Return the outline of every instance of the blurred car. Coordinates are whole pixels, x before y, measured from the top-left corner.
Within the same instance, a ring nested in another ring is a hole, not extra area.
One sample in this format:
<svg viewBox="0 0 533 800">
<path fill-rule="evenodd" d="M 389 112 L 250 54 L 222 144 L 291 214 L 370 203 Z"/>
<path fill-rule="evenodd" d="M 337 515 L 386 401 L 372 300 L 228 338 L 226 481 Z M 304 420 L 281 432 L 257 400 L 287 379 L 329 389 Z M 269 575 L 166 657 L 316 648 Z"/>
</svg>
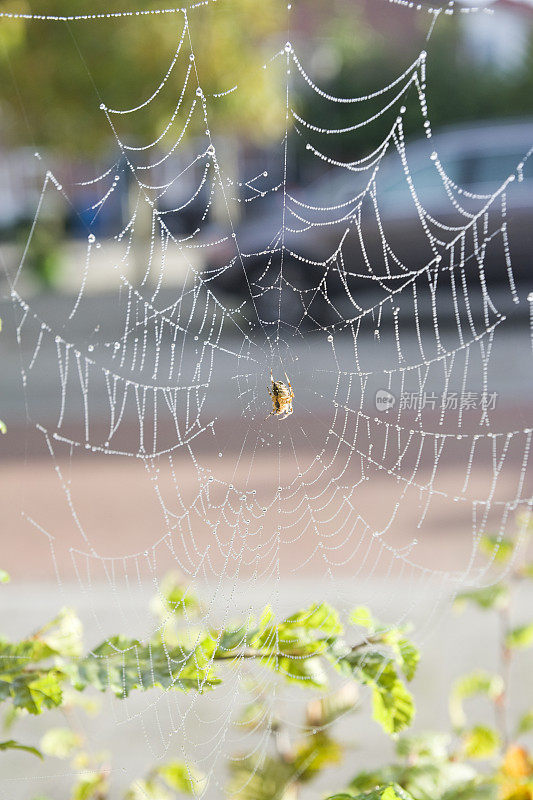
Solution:
<svg viewBox="0 0 533 800">
<path fill-rule="evenodd" d="M 207 264 L 204 276 L 212 288 L 247 299 L 252 295 L 259 315 L 265 320 L 281 319 L 293 325 L 306 309 L 314 319 L 325 323 L 335 316 L 335 300 L 348 297 L 357 306 L 357 296 L 369 289 L 389 293 L 403 282 L 419 281 L 422 293 L 440 269 L 457 275 L 467 269 L 470 283 L 482 285 L 513 281 L 509 268 L 509 245 L 515 279 L 530 280 L 533 248 L 533 155 L 533 120 L 488 123 L 450 128 L 431 136 L 396 146 L 391 142 L 382 160 L 370 157 L 365 162 L 333 167 L 314 183 L 284 195 L 282 188 L 256 200 L 256 212 L 236 227 L 235 237 L 210 235 L 215 244 L 206 247 Z"/>
<path fill-rule="evenodd" d="M 182 148 L 178 148 L 170 157 L 161 157 L 159 164 L 152 169 L 154 183 L 159 186 L 157 205 L 158 211 L 168 230 L 179 238 L 193 233 L 204 222 L 210 201 L 211 183 L 208 166 L 208 159 L 194 155 L 204 147 L 205 143 L 195 138 Z"/>
<path fill-rule="evenodd" d="M 44 179 L 44 172 L 42 165 L 29 148 L 15 148 L 10 150 L 2 148 L 0 154 L 0 234 L 2 238 L 10 236 L 16 227 L 29 223 L 33 220 L 35 209 L 40 197 Z"/>
</svg>

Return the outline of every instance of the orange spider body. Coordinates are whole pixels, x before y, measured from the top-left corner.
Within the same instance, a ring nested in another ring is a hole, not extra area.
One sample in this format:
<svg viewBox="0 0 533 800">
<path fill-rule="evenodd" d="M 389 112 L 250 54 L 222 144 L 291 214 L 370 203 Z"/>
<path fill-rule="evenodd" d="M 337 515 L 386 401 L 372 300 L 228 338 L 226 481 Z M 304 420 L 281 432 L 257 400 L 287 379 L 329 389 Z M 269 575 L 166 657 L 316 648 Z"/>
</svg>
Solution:
<svg viewBox="0 0 533 800">
<path fill-rule="evenodd" d="M 273 409 L 269 416 L 276 415 L 281 419 L 285 419 L 293 413 L 292 402 L 293 404 L 294 393 L 289 378 L 285 372 L 288 386 L 281 381 L 274 381 L 271 369 L 271 382 L 272 386 L 267 388 L 273 402 Z"/>
</svg>

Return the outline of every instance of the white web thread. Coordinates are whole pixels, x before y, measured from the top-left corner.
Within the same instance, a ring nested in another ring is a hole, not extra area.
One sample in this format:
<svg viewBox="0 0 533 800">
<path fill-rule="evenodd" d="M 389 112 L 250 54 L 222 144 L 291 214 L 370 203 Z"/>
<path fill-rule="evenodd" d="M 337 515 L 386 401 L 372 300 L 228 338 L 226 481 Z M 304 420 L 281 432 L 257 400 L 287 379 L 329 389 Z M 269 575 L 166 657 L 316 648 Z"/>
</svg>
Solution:
<svg viewBox="0 0 533 800">
<path fill-rule="evenodd" d="M 60 22 L 65 23 L 79 21 L 84 22 L 88 21 L 161 15 L 182 13 L 192 9 L 204 7 L 217 0 L 202 0 L 199 2 L 184 6 L 156 9 L 135 10 L 116 12 L 106 12 L 69 15 L 59 15 L 10 12 L 0 12 L 0 18 Z M 492 9 L 477 5 L 473 6 L 462 5 L 458 8 L 453 0 L 449 1 L 441 6 L 435 4 L 415 3 L 410 0 L 388 0 L 390 3 L 419 11 L 423 11 L 437 18 L 441 12 L 448 14 L 460 13 L 464 14 L 473 13 L 493 14 Z"/>
<path fill-rule="evenodd" d="M 39 317 L 13 286 L 12 298 L 21 315 L 17 338 L 34 342 L 23 375 L 26 388 L 48 343 L 57 353 L 60 402 L 56 429 L 35 423 L 43 434 L 79 536 L 68 545 L 79 584 L 93 604 L 93 567 L 102 570 L 125 620 L 127 616 L 116 586 L 146 583 L 143 571 L 159 592 L 159 555 L 169 554 L 189 581 L 212 588 L 204 620 L 230 621 L 237 587 L 273 579 L 270 596 L 276 602 L 284 546 L 298 543 L 301 558 L 289 568 L 295 575 L 311 561 L 322 564 L 323 578 L 344 609 L 354 602 L 335 582 L 336 569 L 348 564 L 362 596 L 379 563 L 385 561 L 385 577 L 408 575 L 413 586 L 433 585 L 433 603 L 421 628 L 429 630 L 444 596 L 462 583 L 482 581 L 485 573 L 475 563 L 476 547 L 492 509 L 500 510 L 500 537 L 507 529 L 513 511 L 532 504 L 525 488 L 532 429 L 493 431 L 486 406 L 472 431 L 463 426 L 469 366 L 479 353 L 482 392 L 488 396 L 488 365 L 495 334 L 507 319 L 493 304 L 483 271 L 487 248 L 501 236 L 512 299 L 519 303 L 507 241 L 506 192 L 530 156 L 531 150 L 497 191 L 486 196 L 466 192 L 449 177 L 436 152 L 432 162 L 459 220 L 456 225 L 443 224 L 425 209 L 410 171 L 402 121 L 403 106 L 386 139 L 368 157 L 344 165 L 309 143 L 307 153 L 332 167 L 369 175 L 358 192 L 340 203 L 316 205 L 287 191 L 288 127 L 283 142 L 283 181 L 262 192 L 254 185 L 261 174 L 242 182 L 253 195 L 237 199 L 246 202 L 281 190 L 283 195 L 281 227 L 260 252 L 242 250 L 231 218 L 223 175 L 210 134 L 208 147 L 165 184 L 140 179 L 138 174 L 158 167 L 179 148 L 197 105 L 201 104 L 207 132 L 207 103 L 196 68 L 186 11 L 168 8 L 164 13 L 183 12 L 184 24 L 178 47 L 166 75 L 150 98 L 134 108 L 120 111 L 103 108 L 140 194 L 131 219 L 115 240 L 126 245 L 116 269 L 118 291 L 125 291 L 123 335 L 101 347 L 78 345 Z M 137 458 L 145 469 L 161 509 L 161 535 L 152 539 L 147 549 L 112 558 L 98 554 L 78 514 L 58 460 L 65 447 L 70 454 L 84 448 L 95 456 Z M 397 549 L 386 540 L 410 491 L 420 494 L 419 530 L 436 498 L 470 507 L 474 519 L 471 557 L 459 573 L 430 569 L 416 562 L 417 540 Z M 155 758 L 168 751 L 171 733 L 183 733 L 183 752 L 218 783 L 213 766 L 232 730 L 230 712 L 241 696 L 239 664 L 233 666 L 225 696 L 227 706 L 203 743 L 194 742 L 192 754 L 185 747 L 187 719 L 205 713 L 199 696 L 164 692 L 145 701 L 142 711 L 130 711 L 126 699 L 113 707 L 120 725 L 154 714 L 161 738 L 157 744 L 146 731 L 146 742 Z M 205 221 L 217 185 L 224 191 L 230 235 L 211 241 L 197 241 L 200 229 L 184 239 L 173 235 L 148 192 L 156 191 L 158 201 L 188 167 L 207 159 L 196 196 L 210 179 Z M 379 168 L 389 152 L 397 152 L 432 258 L 415 269 L 396 255 L 380 218 Z M 369 381 L 378 376 L 401 396 L 411 379 L 421 399 L 432 370 L 441 370 L 445 397 L 458 385 L 462 404 L 457 409 L 441 407 L 436 430 L 425 430 L 421 403 L 408 424 L 400 407 L 395 422 L 368 414 Z M 427 139 L 432 138 L 425 98 L 424 53 L 389 86 L 362 98 L 336 98 L 322 91 L 308 76 L 290 43 L 270 63 L 284 57 L 321 98 L 330 102 L 361 104 L 401 87 L 378 113 L 343 129 L 325 129 L 292 112 L 300 137 L 305 129 L 334 137 L 368 124 L 400 102 L 411 86 L 415 86 Z M 167 83 L 186 40 L 191 58 L 178 102 L 162 135 L 146 146 L 125 146 L 110 117 L 144 110 Z M 216 363 L 225 357 L 235 368 L 226 385 L 236 382 L 242 430 L 233 465 L 218 471 L 201 449 L 202 437 L 210 436 L 224 463 L 224 435 L 217 436 L 218 416 L 208 408 Z M 283 431 L 264 421 L 269 367 L 288 372 L 297 392 L 295 416 Z M 358 491 L 380 471 L 399 487 L 383 525 L 374 527 L 358 512 Z M 151 210 L 150 254 L 139 289 L 126 275 L 139 207 L 146 202 Z M 176 123 L 192 68 L 199 88 L 174 144 L 149 166 L 134 164 L 134 151 L 154 149 Z M 325 261 L 309 259 L 284 237 L 341 225 L 337 244 Z M 168 307 L 156 307 L 170 250 L 174 247 L 187 262 L 187 281 Z M 226 307 L 211 287 L 212 278 L 236 269 L 245 274 L 248 294 L 236 310 Z M 257 454 L 266 442 L 276 450 L 277 488 L 269 493 L 252 488 Z M 367 254 L 361 214 L 364 201 L 370 201 L 382 246 L 385 271 L 379 275 Z M 444 451 L 459 444 L 463 452 L 464 480 L 454 493 L 438 485 Z M 492 474 L 485 497 L 466 494 L 478 449 L 490 449 Z M 438 303 L 439 286 L 448 279 L 453 299 L 455 341 L 443 345 Z M 234 251 L 222 268 L 201 272 L 189 255 L 234 241 Z M 312 336 L 331 350 L 331 368 L 314 367 L 307 374 L 298 365 Z M 519 452 L 515 492 L 508 500 L 496 497 L 499 479 L 512 446 Z M 174 459 L 184 451 L 198 476 L 198 491 L 184 498 Z M 419 292 L 428 285 L 434 341 L 423 341 L 418 312 Z M 317 279 L 303 290 L 292 284 L 283 263 L 288 257 L 312 270 Z M 369 369 L 360 346 L 370 335 L 383 346 L 390 362 Z M 301 302 L 301 318 L 286 323 L 282 305 L 284 286 Z M 358 236 L 362 257 L 361 271 L 355 271 L 343 252 L 348 235 Z M 371 281 L 383 296 L 367 305 L 365 296 L 353 297 L 353 280 Z M 108 430 L 95 435 L 92 401 L 107 400 Z M 91 234 L 79 292 L 67 322 L 80 310 L 95 241 Z M 469 299 L 469 280 L 479 280 L 483 304 L 482 319 L 474 318 Z M 127 447 L 113 445 L 125 423 L 136 418 L 138 437 Z M 349 313 L 328 295 L 329 273 L 338 274 Z M 256 300 L 278 293 L 276 319 L 263 319 Z M 396 623 L 409 616 L 408 610 L 398 617 L 391 588 L 382 598 L 383 613 Z M 313 316 L 312 307 L 318 297 L 332 310 L 333 321 L 323 324 Z M 249 282 L 247 265 L 260 255 L 268 257 L 264 272 Z M 50 186 L 65 193 L 50 171 L 45 180 L 33 227 Z M 83 437 L 63 433 L 66 421 L 78 418 Z M 174 496 L 161 483 L 160 470 L 168 461 Z M 246 745 L 248 753 L 267 748 L 266 733 Z M 501 226 L 490 229 L 489 215 L 500 202 Z M 172 436 L 172 443 L 159 443 L 159 431 L 168 421 Z M 104 14 L 50 19 L 61 21 L 114 17 Z M 117 177 L 93 208 L 102 207 L 116 186 Z M 279 275 L 266 277 L 275 256 L 280 255 Z M 477 211 L 469 211 L 457 198 L 481 202 Z M 270 684 L 263 673 L 258 674 L 258 694 Z M 406 297 L 412 302 L 407 314 L 395 303 Z M 416 328 L 415 346 L 402 332 Z M 28 520 L 39 531 L 57 542 L 37 521 Z M 429 468 L 425 477 L 420 465 L 429 452 Z M 160 263 L 150 290 L 149 279 L 158 258 Z M 114 165 L 94 183 L 116 173 Z M 106 637 L 97 608 L 93 616 Z M 188 363 L 187 344 L 197 351 Z M 330 418 L 327 425 L 320 411 L 326 406 Z M 320 451 L 315 446 L 316 430 L 321 433 Z M 302 333 L 302 324 L 310 322 L 312 332 Z M 229 595 L 222 592 L 223 580 L 230 583 Z M 163 711 L 170 718 L 165 726 L 159 718 Z M 415 591 L 408 609 L 416 608 Z M 180 664 L 172 665 L 178 681 Z M 264 534 L 266 518 L 272 532 Z"/>
</svg>

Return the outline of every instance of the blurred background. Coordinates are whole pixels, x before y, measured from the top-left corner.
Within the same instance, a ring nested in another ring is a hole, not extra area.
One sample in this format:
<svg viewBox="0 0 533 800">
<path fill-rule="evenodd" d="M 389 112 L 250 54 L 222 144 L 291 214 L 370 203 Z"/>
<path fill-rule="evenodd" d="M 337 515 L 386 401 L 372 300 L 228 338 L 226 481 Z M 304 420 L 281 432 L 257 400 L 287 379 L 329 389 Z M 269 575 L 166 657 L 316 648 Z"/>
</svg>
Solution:
<svg viewBox="0 0 533 800">
<path fill-rule="evenodd" d="M 109 19 L 89 25 L 3 18 L 1 28 L 2 88 L 2 168 L 0 218 L 3 260 L 7 269 L 15 262 L 33 221 L 47 167 L 69 190 L 69 207 L 51 209 L 39 227 L 26 262 L 27 280 L 33 291 L 76 291 L 79 283 L 72 256 L 90 233 L 109 239 L 130 217 L 134 181 L 117 158 L 117 142 L 104 113 L 95 113 L 103 97 L 109 108 L 132 108 L 158 85 L 174 53 L 182 21 L 166 16 Z M 449 175 L 466 189 L 495 189 L 507 177 L 529 136 L 533 105 L 533 6 L 528 0 L 502 0 L 486 5 L 494 13 L 440 14 L 432 32 L 427 78 L 433 132 L 455 126 L 454 159 Z M 259 70 L 283 42 L 286 4 L 268 0 L 257 16 L 245 0 L 233 0 L 203 14 L 192 10 L 191 29 L 204 91 L 217 96 L 209 108 L 219 158 L 235 184 L 231 212 L 237 222 L 255 215 L 246 180 L 268 168 L 271 178 L 280 177 L 279 141 L 284 127 L 285 84 L 277 70 Z M 325 93 L 340 97 L 366 96 L 395 80 L 418 56 L 435 17 L 407 8 L 361 0 L 355 4 L 336 0 L 325 9 L 323 3 L 310 1 L 291 9 L 291 38 L 308 72 Z M 188 235 L 204 222 L 207 186 L 196 193 L 201 165 L 189 170 L 163 196 L 160 211 L 187 204 L 165 218 L 172 231 Z M 310 142 L 319 150 L 326 140 L 330 157 L 350 162 L 373 151 L 387 135 L 397 111 L 394 106 L 372 123 L 335 138 L 310 132 Z M 331 129 L 353 124 L 354 106 L 328 103 L 295 75 L 291 80 L 291 102 L 301 116 Z M 157 139 L 168 120 L 169 96 L 161 92 L 140 114 L 127 117 L 128 144 L 133 147 Z M 290 146 L 287 181 L 291 191 L 325 177 L 316 189 L 323 194 L 329 165 L 305 156 L 305 138 L 295 136 Z M 194 118 L 187 128 L 183 145 L 161 165 L 158 176 L 161 183 L 195 158 L 204 120 Z M 95 211 L 101 185 L 71 186 L 105 171 L 113 163 L 122 176 L 111 198 Z M 404 116 L 404 131 L 411 138 L 421 135 L 417 104 L 410 104 Z M 32 12 L 58 14 L 73 12 L 70 3 L 43 2 Z M 106 270 L 92 269 L 87 290 L 105 291 Z M 226 212 L 215 199 L 209 211 L 208 223 L 225 225 Z M 506 148 L 489 127 L 506 120 Z M 176 65 L 175 85 L 180 86 L 187 66 Z M 365 113 L 380 107 L 379 96 L 365 106 Z M 195 86 L 187 85 L 184 104 L 194 96 Z M 95 3 L 90 10 L 108 12 L 108 5 Z M 493 140 L 476 153 L 475 141 Z M 3 2 L 2 12 L 13 11 L 11 4 Z M 239 93 L 226 92 L 239 82 Z M 47 166 L 34 156 L 39 151 Z"/>
<path fill-rule="evenodd" d="M 231 256 L 225 245 L 204 247 L 227 233 L 229 214 L 246 252 L 260 252 L 272 238 L 279 217 L 280 197 L 268 197 L 259 207 L 253 200 L 284 180 L 283 147 L 286 99 L 285 62 L 262 68 L 288 39 L 314 83 L 333 97 L 368 96 L 394 81 L 427 49 L 426 91 L 433 138 L 429 149 L 417 102 L 407 102 L 402 124 L 411 157 L 410 167 L 427 212 L 452 226 L 454 218 L 442 200 L 442 180 L 427 169 L 429 151 L 437 150 L 452 181 L 473 198 L 494 193 L 511 173 L 518 176 L 506 199 L 514 282 L 511 286 L 503 247 L 486 248 L 485 284 L 471 289 L 474 322 L 487 329 L 486 291 L 504 322 L 490 353 L 489 387 L 498 397 L 488 428 L 492 431 L 520 430 L 531 423 L 531 343 L 529 325 L 533 243 L 533 159 L 526 158 L 533 144 L 533 1 L 497 0 L 472 13 L 448 13 L 375 0 L 293 0 L 287 34 L 287 3 L 264 0 L 227 0 L 189 11 L 191 43 L 209 111 L 210 134 L 229 191 L 212 191 L 196 154 L 205 151 L 205 118 L 194 113 L 178 148 L 149 171 L 152 185 L 170 185 L 154 202 L 173 236 L 201 246 L 169 250 L 163 271 L 146 274 L 152 244 L 151 217 L 138 212 L 139 189 L 101 103 L 109 109 L 133 108 L 151 97 L 172 61 L 183 26 L 183 16 L 157 15 L 65 22 L 3 17 L 0 21 L 0 314 L 0 417 L 8 428 L 0 443 L 0 486 L 3 493 L 1 567 L 12 575 L 12 584 L 2 588 L 2 633 L 14 637 L 30 631 L 66 602 L 79 610 L 90 642 L 121 629 L 150 631 L 146 610 L 155 583 L 176 564 L 172 547 L 157 546 L 165 529 L 149 478 L 136 459 L 106 459 L 61 442 L 52 452 L 35 424 L 54 427 L 61 399 L 56 348 L 43 346 L 32 368 L 33 343 L 16 343 L 21 308 L 10 297 L 12 282 L 22 262 L 16 290 L 37 317 L 78 344 L 91 350 L 121 339 L 125 311 L 123 287 L 117 288 L 116 262 L 127 280 L 170 309 L 191 285 L 191 273 L 207 276 L 222 307 L 239 309 L 249 294 L 243 279 L 219 270 Z M 476 498 L 516 502 L 504 525 L 501 507 L 482 524 L 513 527 L 513 514 L 527 496 L 529 473 L 524 450 L 510 448 L 491 495 L 494 454 L 489 448 L 469 463 L 466 449 L 439 464 L 439 489 L 453 495 L 458 478 L 470 474 L 469 503 L 435 500 L 421 532 L 422 493 L 402 494 L 401 511 L 386 537 L 392 553 L 417 551 L 409 566 L 372 551 L 362 566 L 344 553 L 328 576 L 318 553 L 295 541 L 263 571 L 252 559 L 240 570 L 221 572 L 225 549 L 213 557 L 213 575 L 204 581 L 218 604 L 212 614 L 236 615 L 273 597 L 281 613 L 313 599 L 319 577 L 324 598 L 343 605 L 374 601 L 386 613 L 413 617 L 427 645 L 427 660 L 417 686 L 421 727 L 446 716 L 444 693 L 455 674 L 477 665 L 479 621 L 474 613 L 460 632 L 445 607 L 463 572 L 474 574 L 476 524 L 471 515 Z M 291 195 L 312 205 L 342 203 L 354 187 L 333 173 L 331 164 L 364 158 L 382 143 L 399 111 L 394 105 L 371 123 L 337 137 L 297 128 L 288 143 L 286 186 Z M 253 463 L 252 484 L 264 498 L 274 495 L 281 476 L 277 427 L 242 461 L 242 412 L 228 383 L 236 364 L 229 357 L 210 372 L 206 407 L 217 419 L 216 444 L 199 441 L 202 467 L 234 481 Z M 312 464 L 328 430 L 336 395 L 330 385 L 311 397 L 310 378 L 332 382 L 332 349 L 320 331 L 353 313 L 343 288 L 330 284 L 337 317 L 316 297 L 309 329 L 283 344 L 297 398 L 310 403 L 317 422 L 294 434 L 301 463 Z M 154 759 L 145 742 L 157 728 L 162 749 L 178 738 L 161 734 L 157 713 L 142 700 L 127 713 L 109 708 L 105 723 L 86 728 L 93 743 L 115 751 L 116 786 L 124 786 L 138 768 Z M 183 85 L 183 108 L 195 99 L 196 83 L 186 81 L 188 64 L 178 63 L 172 78 L 139 114 L 118 117 L 121 135 L 142 168 L 170 153 L 168 143 L 143 151 L 166 127 Z M 402 166 L 385 156 L 380 207 L 382 226 L 413 267 L 428 260 L 416 233 L 419 219 L 404 203 Z M 343 128 L 380 110 L 381 95 L 364 103 L 364 111 L 344 103 L 329 104 L 292 68 L 289 80 L 292 108 L 318 128 Z M 385 474 L 377 474 L 358 494 L 357 512 L 378 531 L 397 499 Z M 373 329 L 361 335 L 358 357 L 376 374 L 398 365 L 391 320 L 384 321 L 382 349 L 377 349 Z M 419 339 L 429 337 L 434 325 L 431 295 L 420 293 L 418 333 L 414 324 L 402 334 L 404 358 L 415 364 Z M 177 478 L 168 471 L 158 479 L 169 493 L 177 483 L 185 507 L 195 498 L 198 476 L 185 455 L 176 457 Z M 1 13 L 71 15 L 71 0 L 0 0 Z M 266 292 L 256 298 L 261 318 L 273 324 L 281 315 L 287 331 L 299 323 L 301 309 Z M 16 753 L 0 779 L 3 797 L 37 796 Z M 379 761 L 384 744 L 358 721 L 347 724 L 347 736 L 367 740 L 354 757 Z M 301 247 L 306 258 L 326 259 L 335 244 L 326 228 L 315 228 Z M 336 371 L 354 369 L 354 345 L 348 333 L 335 338 Z M 413 428 L 459 431 L 456 416 L 439 429 L 438 409 L 427 407 L 423 420 L 411 408 Z M 359 274 L 352 287 L 362 308 L 370 308 L 384 291 Z M 106 393 L 96 390 L 91 435 L 105 440 Z M 82 436 L 83 410 L 80 396 L 67 407 L 65 422 L 72 440 Z M 127 407 L 123 420 L 123 449 L 138 447 L 137 409 Z M 456 322 L 450 296 L 440 299 L 438 313 L 444 341 Z M 424 453 L 417 467 L 418 485 L 433 487 L 435 455 Z M 129 11 L 129 2 L 95 0 L 79 14 Z M 259 418 L 269 414 L 267 361 L 253 383 L 262 399 Z M 65 786 L 47 765 L 37 765 L 45 795 Z M 464 432 L 488 429 L 479 407 L 465 411 Z M 299 260 L 286 260 L 287 275 L 304 291 L 309 288 Z M 120 235 L 134 215 L 136 237 L 127 259 Z M 191 333 L 203 329 L 194 305 L 183 304 Z M 183 360 L 190 375 L 195 374 L 196 345 L 189 340 Z M 70 492 L 88 539 L 80 538 L 64 488 Z M 230 326 L 223 329 L 222 346 L 231 351 L 239 337 Z M 481 357 L 470 386 L 478 393 L 485 387 Z M 367 244 L 371 263 L 382 258 L 380 236 Z M 424 389 L 441 394 L 443 376 L 431 373 Z M 265 270 L 259 257 L 246 263 L 252 282 Z M 232 698 L 224 697 L 209 715 L 226 714 Z M 59 192 L 41 194 L 49 170 Z M 210 535 L 199 520 L 196 534 L 203 547 Z M 32 363 L 30 381 L 23 385 L 20 364 Z M 97 242 L 85 272 L 88 236 Z M 330 161 L 309 157 L 309 146 L 327 154 Z M 155 359 L 159 347 L 152 333 L 148 361 Z M 163 439 L 175 435 L 162 419 L 159 424 Z M 159 4 L 136 0 L 136 9 L 156 9 Z M 212 590 L 218 568 L 227 585 Z M 357 470 L 347 471 L 346 486 L 357 483 Z M 187 735 L 193 742 L 197 723 L 189 724 Z M 453 649 L 453 664 L 438 666 Z M 139 569 L 137 555 L 152 553 Z M 137 570 L 134 591 L 126 580 Z M 525 592 L 524 613 L 533 598 Z M 379 409 L 364 407 L 372 419 Z"/>
</svg>

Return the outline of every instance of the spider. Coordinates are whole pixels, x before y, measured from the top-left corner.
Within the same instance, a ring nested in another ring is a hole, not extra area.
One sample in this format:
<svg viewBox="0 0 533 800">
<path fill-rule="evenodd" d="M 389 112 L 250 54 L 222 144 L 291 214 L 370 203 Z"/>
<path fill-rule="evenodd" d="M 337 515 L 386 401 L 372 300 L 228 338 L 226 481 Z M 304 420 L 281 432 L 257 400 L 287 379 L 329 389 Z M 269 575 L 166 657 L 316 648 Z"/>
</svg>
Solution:
<svg viewBox="0 0 533 800">
<path fill-rule="evenodd" d="M 290 381 L 286 373 L 285 374 L 288 385 L 287 387 L 282 381 L 274 381 L 271 369 L 271 380 L 272 388 L 268 387 L 267 388 L 273 402 L 273 409 L 267 418 L 273 415 L 279 416 L 281 419 L 285 419 L 294 412 L 292 405 L 294 394 Z"/>
</svg>

